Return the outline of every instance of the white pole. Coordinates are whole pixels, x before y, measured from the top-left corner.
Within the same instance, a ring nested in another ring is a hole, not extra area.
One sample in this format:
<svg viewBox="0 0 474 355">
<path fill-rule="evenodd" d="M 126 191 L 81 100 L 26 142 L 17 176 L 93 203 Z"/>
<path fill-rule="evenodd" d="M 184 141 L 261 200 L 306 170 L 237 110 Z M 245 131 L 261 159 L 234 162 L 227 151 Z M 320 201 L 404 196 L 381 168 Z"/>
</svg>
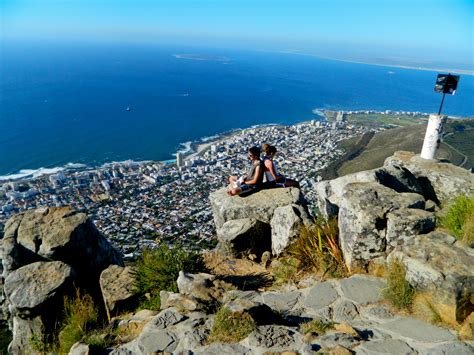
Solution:
<svg viewBox="0 0 474 355">
<path fill-rule="evenodd" d="M 425 136 L 421 153 L 421 158 L 430 160 L 435 159 L 436 151 L 439 145 L 443 129 L 443 126 L 446 121 L 447 116 L 443 115 L 430 114 Z"/>
</svg>

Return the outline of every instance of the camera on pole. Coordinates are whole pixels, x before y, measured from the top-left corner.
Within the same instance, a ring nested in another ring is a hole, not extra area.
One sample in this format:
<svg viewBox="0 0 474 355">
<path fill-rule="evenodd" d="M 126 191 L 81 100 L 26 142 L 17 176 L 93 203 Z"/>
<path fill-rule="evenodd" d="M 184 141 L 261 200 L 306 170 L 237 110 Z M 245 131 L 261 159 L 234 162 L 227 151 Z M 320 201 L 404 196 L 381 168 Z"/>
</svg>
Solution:
<svg viewBox="0 0 474 355">
<path fill-rule="evenodd" d="M 440 116 L 444 100 L 446 94 L 454 95 L 456 91 L 460 78 L 461 77 L 457 75 L 445 74 L 438 74 L 435 85 L 434 90 L 439 93 L 443 93 L 443 97 L 441 103 L 438 113 Z"/>
<path fill-rule="evenodd" d="M 420 156 L 424 159 L 435 159 L 436 150 L 438 149 L 443 132 L 443 126 L 448 116 L 442 116 L 441 112 L 446 94 L 454 95 L 456 91 L 460 77 L 460 76 L 448 74 L 438 74 L 434 88 L 435 92 L 442 93 L 443 95 L 439 110 L 437 115 L 430 114 L 422 149 Z"/>
</svg>

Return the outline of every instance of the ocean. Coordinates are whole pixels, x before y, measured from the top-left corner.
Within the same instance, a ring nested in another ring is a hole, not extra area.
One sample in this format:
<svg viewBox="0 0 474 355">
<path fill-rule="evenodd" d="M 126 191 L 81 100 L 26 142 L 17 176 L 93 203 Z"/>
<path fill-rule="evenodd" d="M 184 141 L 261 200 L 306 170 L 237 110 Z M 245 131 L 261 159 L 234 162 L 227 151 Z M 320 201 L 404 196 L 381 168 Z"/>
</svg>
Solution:
<svg viewBox="0 0 474 355">
<path fill-rule="evenodd" d="M 240 128 L 269 123 L 289 124 L 317 118 L 311 111 L 316 108 L 340 110 L 356 110 L 361 109 L 418 111 L 436 113 L 442 96 L 434 92 L 435 72 L 342 62 L 301 55 L 239 50 L 165 46 L 147 43 L 137 44 L 66 42 L 4 42 L 0 48 L 0 176 L 42 168 L 49 169 L 70 164 L 100 165 L 106 162 L 128 160 L 169 160 L 182 143 Z M 474 76 L 462 75 L 456 95 L 447 97 L 442 113 L 463 116 L 474 115 Z"/>
</svg>

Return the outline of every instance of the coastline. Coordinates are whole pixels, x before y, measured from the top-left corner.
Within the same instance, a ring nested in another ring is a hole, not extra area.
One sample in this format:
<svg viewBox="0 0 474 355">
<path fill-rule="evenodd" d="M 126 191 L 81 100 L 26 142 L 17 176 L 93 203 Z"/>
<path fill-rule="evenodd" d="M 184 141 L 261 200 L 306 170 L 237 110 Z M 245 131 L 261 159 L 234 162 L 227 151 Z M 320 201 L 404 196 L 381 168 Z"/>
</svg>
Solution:
<svg viewBox="0 0 474 355">
<path fill-rule="evenodd" d="M 315 54 L 301 52 L 289 51 L 269 51 L 261 50 L 264 52 L 273 52 L 285 54 L 289 54 L 305 56 L 334 61 L 349 63 L 368 65 L 378 66 L 382 67 L 403 69 L 412 70 L 426 71 L 433 72 L 447 72 L 455 74 L 474 76 L 474 71 L 467 69 L 461 69 L 430 67 L 415 66 L 399 64 L 378 63 L 374 62 L 344 59 L 333 57 L 323 56 Z"/>
<path fill-rule="evenodd" d="M 132 159 L 125 159 L 127 160 L 106 162 L 101 164 L 93 165 L 77 163 L 68 163 L 63 166 L 53 167 L 42 167 L 35 169 L 22 169 L 11 174 L 4 175 L 0 175 L 0 184 L 12 182 L 19 182 L 37 178 L 56 174 L 63 171 L 72 171 L 76 170 L 81 171 L 99 169 L 116 164 L 141 164 L 153 162 L 160 164 L 175 164 L 177 159 L 155 160 L 140 160 L 136 161 Z M 213 145 L 244 130 L 261 128 L 271 126 L 286 126 L 282 124 L 268 123 L 270 124 L 258 124 L 243 128 L 237 128 L 217 134 L 200 138 L 196 140 L 180 143 L 178 148 L 175 152 L 182 152 L 184 161 L 199 157 Z M 293 124 L 300 124 L 308 121 L 304 120 Z M 314 109 L 322 112 L 324 109 Z M 174 153 L 170 152 L 170 155 L 175 155 Z M 320 114 L 314 114 L 320 116 Z"/>
<path fill-rule="evenodd" d="M 11 182 L 18 182 L 38 178 L 42 176 L 54 175 L 62 171 L 81 171 L 99 169 L 118 164 L 143 164 L 147 163 L 166 164 L 175 164 L 177 159 L 155 160 L 151 159 L 145 160 L 139 160 L 127 159 L 120 161 L 113 161 L 95 165 L 82 164 L 78 163 L 67 163 L 66 165 L 57 167 L 41 167 L 37 169 L 22 169 L 12 174 L 4 175 L 0 175 L 0 184 Z M 228 138 L 245 130 L 256 129 L 270 126 L 290 126 L 284 124 L 269 123 L 267 124 L 259 124 L 244 128 L 237 128 L 217 134 L 200 138 L 196 140 L 180 143 L 178 148 L 173 152 L 182 152 L 185 161 L 200 157 L 214 144 L 218 143 Z M 315 116 L 314 120 L 321 121 L 327 120 L 326 111 L 334 111 L 327 108 L 316 108 L 311 111 Z M 304 124 L 313 120 L 301 120 L 290 125 Z M 465 116 L 459 116 L 455 118 L 462 118 Z M 174 155 L 171 151 L 169 155 Z"/>
</svg>

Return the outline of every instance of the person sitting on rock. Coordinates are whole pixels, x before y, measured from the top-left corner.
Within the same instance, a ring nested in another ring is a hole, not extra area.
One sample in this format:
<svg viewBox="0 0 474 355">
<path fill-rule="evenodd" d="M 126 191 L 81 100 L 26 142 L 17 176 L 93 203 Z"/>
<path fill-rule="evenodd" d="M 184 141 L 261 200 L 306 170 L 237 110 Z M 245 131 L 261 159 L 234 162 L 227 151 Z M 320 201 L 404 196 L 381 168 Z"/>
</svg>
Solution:
<svg viewBox="0 0 474 355">
<path fill-rule="evenodd" d="M 265 188 L 284 187 L 300 187 L 299 182 L 294 180 L 285 178 L 283 175 L 278 172 L 277 166 L 274 160 L 274 157 L 277 151 L 276 147 L 266 143 L 262 145 L 262 149 L 265 155 L 263 159 L 264 167 L 264 171 L 266 179 L 264 186 Z"/>
<path fill-rule="evenodd" d="M 263 181 L 263 163 L 260 158 L 261 151 L 259 147 L 254 146 L 248 149 L 248 157 L 251 162 L 248 172 L 242 177 L 240 179 L 236 176 L 230 176 L 229 179 L 230 187 L 227 193 L 232 196 L 242 194 L 240 193 L 255 192 L 259 188 L 260 188 Z"/>
</svg>

